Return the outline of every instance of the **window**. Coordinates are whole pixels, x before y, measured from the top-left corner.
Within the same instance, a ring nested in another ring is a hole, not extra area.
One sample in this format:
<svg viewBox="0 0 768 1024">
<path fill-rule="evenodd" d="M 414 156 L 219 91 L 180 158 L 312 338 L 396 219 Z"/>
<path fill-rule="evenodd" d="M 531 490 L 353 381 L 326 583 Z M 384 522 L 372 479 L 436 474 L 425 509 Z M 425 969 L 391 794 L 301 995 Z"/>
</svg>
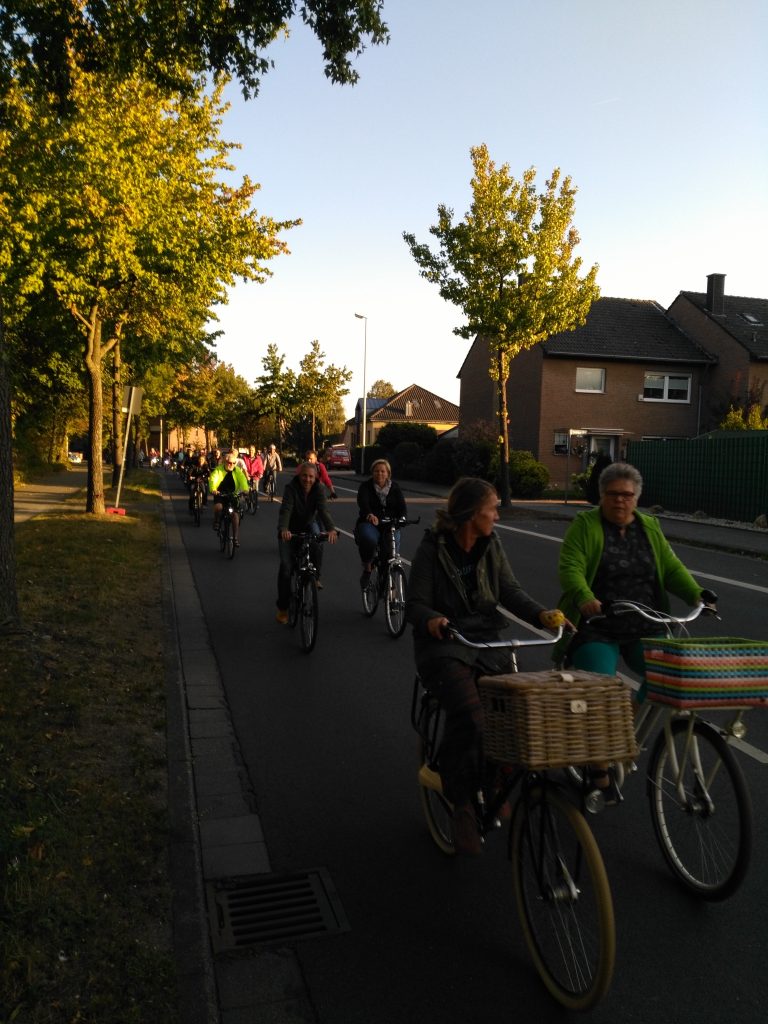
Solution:
<svg viewBox="0 0 768 1024">
<path fill-rule="evenodd" d="M 691 379 L 689 375 L 679 375 L 655 373 L 645 373 L 644 381 L 643 399 L 647 401 L 690 402 Z"/>
<path fill-rule="evenodd" d="M 577 367 L 576 372 L 576 379 L 575 390 L 578 392 L 587 392 L 604 393 L 605 370 L 601 368 Z"/>
<path fill-rule="evenodd" d="M 553 454 L 568 454 L 568 431 L 554 431 Z"/>
</svg>

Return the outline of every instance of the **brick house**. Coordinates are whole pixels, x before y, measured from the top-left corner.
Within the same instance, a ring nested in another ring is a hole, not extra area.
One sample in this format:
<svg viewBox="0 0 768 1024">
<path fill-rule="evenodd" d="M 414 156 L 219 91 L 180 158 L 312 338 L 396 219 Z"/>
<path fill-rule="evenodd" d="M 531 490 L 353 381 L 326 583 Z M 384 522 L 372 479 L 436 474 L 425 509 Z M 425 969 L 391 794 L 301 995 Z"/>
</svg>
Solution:
<svg viewBox="0 0 768 1024">
<path fill-rule="evenodd" d="M 459 425 L 459 406 L 417 385 L 413 384 L 388 399 L 366 399 L 366 446 L 373 446 L 381 429 L 389 423 L 415 423 L 434 427 L 439 435 L 454 429 Z M 357 400 L 354 418 L 346 423 L 345 440 L 349 446 L 359 445 L 362 437 L 362 422 L 363 398 Z"/>
<path fill-rule="evenodd" d="M 720 421 L 733 401 L 743 405 L 751 398 L 764 407 L 768 402 L 768 300 L 725 295 L 725 274 L 709 274 L 706 294 L 682 290 L 669 308 L 669 314 L 684 331 L 710 353 L 717 357 L 717 365 L 707 397 L 707 411 L 711 421 L 704 428 L 712 428 Z"/>
<path fill-rule="evenodd" d="M 565 487 L 573 473 L 585 469 L 596 452 L 605 452 L 615 459 L 621 458 L 627 441 L 648 438 L 688 438 L 701 432 L 702 396 L 717 361 L 678 327 L 669 315 L 654 301 L 602 297 L 593 304 L 584 327 L 556 335 L 512 359 L 507 389 L 510 447 L 529 451 L 548 468 L 553 485 Z M 498 402 L 495 382 L 487 375 L 492 352 L 485 338 L 477 336 L 460 370 L 460 434 L 479 426 L 496 431 Z"/>
</svg>

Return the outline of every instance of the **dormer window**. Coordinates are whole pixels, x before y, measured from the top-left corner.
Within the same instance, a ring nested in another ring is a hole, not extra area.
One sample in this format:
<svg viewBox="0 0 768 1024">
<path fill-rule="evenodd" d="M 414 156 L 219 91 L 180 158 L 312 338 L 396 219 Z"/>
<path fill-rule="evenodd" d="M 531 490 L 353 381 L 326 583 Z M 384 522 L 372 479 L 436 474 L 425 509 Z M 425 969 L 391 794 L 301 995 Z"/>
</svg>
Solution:
<svg viewBox="0 0 768 1024">
<path fill-rule="evenodd" d="M 750 326 L 754 327 L 763 326 L 762 321 L 756 316 L 750 313 L 741 313 L 743 318 Z"/>
</svg>

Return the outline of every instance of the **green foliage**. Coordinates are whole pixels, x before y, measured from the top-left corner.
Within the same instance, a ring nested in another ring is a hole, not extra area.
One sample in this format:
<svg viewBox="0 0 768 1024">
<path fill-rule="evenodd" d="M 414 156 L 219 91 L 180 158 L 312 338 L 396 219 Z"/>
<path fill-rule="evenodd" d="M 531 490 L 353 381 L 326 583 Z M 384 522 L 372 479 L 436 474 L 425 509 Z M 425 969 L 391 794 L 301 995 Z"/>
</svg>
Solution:
<svg viewBox="0 0 768 1024">
<path fill-rule="evenodd" d="M 388 461 L 392 465 L 393 476 L 408 479 L 422 479 L 422 470 L 424 454 L 424 447 L 415 441 L 402 440 L 389 452 Z"/>
<path fill-rule="evenodd" d="M 752 403 L 745 409 L 731 405 L 728 412 L 723 420 L 719 425 L 719 429 L 731 431 L 738 430 L 768 430 L 768 416 L 763 416 L 759 403 Z"/>
<path fill-rule="evenodd" d="M 457 478 L 455 466 L 455 455 L 456 443 L 451 439 L 440 440 L 424 454 L 422 470 L 424 479 L 429 481 L 446 485 L 452 485 Z"/>
<path fill-rule="evenodd" d="M 389 382 L 382 379 L 378 379 L 368 388 L 367 397 L 377 399 L 387 399 L 394 396 L 397 392 L 393 385 Z"/>
<path fill-rule="evenodd" d="M 545 466 L 537 461 L 529 451 L 515 451 L 510 452 L 509 476 L 510 480 L 510 488 L 512 496 L 521 499 L 539 499 L 549 485 L 549 473 Z"/>
<path fill-rule="evenodd" d="M 377 443 L 386 450 L 393 451 L 400 443 L 409 442 L 414 444 L 423 449 L 430 449 L 437 441 L 437 431 L 432 427 L 425 424 L 413 423 L 389 423 L 380 430 L 377 436 Z"/>
<path fill-rule="evenodd" d="M 438 286 L 441 297 L 459 307 L 466 320 L 453 331 L 462 338 L 487 337 L 493 351 L 489 372 L 500 388 L 502 451 L 509 452 L 506 406 L 506 386 L 511 358 L 555 334 L 583 325 L 592 303 L 599 295 L 596 283 L 597 265 L 581 277 L 582 260 L 574 255 L 580 237 L 572 223 L 576 190 L 568 176 L 561 180 L 560 168 L 555 168 L 540 195 L 535 188 L 536 169 L 530 167 L 519 182 L 511 176 L 508 163 L 497 168 L 484 144 L 471 149 L 473 168 L 471 208 L 462 220 L 454 223 L 454 211 L 441 203 L 437 210 L 437 223 L 428 230 L 438 240 L 436 253 L 408 232 L 402 234 L 424 278 Z M 506 499 L 508 488 L 507 472 L 502 472 L 502 498 Z"/>
<path fill-rule="evenodd" d="M 352 378 L 351 371 L 331 365 L 325 366 L 325 354 L 321 351 L 319 341 L 313 340 L 309 353 L 301 360 L 300 369 L 296 382 L 296 404 L 308 429 L 304 432 L 308 435 L 302 447 L 316 449 L 317 436 L 332 432 L 327 428 L 333 416 L 337 413 L 339 404 L 344 395 L 349 394 L 349 388 L 345 386 Z"/>
<path fill-rule="evenodd" d="M 209 71 L 238 77 L 246 95 L 256 95 L 261 78 L 274 63 L 265 51 L 298 15 L 322 43 L 325 76 L 335 83 L 355 83 L 359 78 L 350 58 L 363 52 L 367 41 L 375 45 L 388 42 L 389 32 L 381 16 L 383 0 L 271 0 L 267 3 L 224 3 L 220 0 L 198 0 L 193 4 L 179 4 L 177 0 L 123 0 L 109 4 L 98 0 L 6 0 L 0 12 L 0 71 L 7 77 L 12 59 L 18 62 L 27 78 L 34 75 L 42 87 L 67 97 L 71 89 L 72 58 L 90 69 L 122 76 L 138 73 L 173 91 L 188 88 L 190 73 Z"/>
</svg>

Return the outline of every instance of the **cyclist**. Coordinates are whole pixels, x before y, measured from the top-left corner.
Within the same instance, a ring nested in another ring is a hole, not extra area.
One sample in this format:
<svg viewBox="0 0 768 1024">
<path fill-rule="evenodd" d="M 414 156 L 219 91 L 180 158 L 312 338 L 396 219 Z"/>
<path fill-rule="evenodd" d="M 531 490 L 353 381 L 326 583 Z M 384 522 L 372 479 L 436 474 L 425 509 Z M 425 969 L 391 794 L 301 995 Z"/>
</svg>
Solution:
<svg viewBox="0 0 768 1024">
<path fill-rule="evenodd" d="M 336 500 L 337 496 L 335 489 L 326 467 L 322 462 L 319 462 L 316 450 L 311 449 L 306 451 L 305 456 L 305 461 L 313 464 L 316 466 L 320 483 L 328 489 L 330 500 Z M 298 474 L 299 466 L 296 471 Z"/>
<path fill-rule="evenodd" d="M 198 456 L 192 460 L 188 472 L 188 482 L 190 494 L 189 501 L 189 509 L 193 512 L 194 504 L 194 494 L 197 479 L 201 480 L 203 505 L 207 505 L 207 490 L 208 478 L 211 470 L 204 452 L 200 452 Z"/>
<path fill-rule="evenodd" d="M 362 564 L 361 587 L 366 588 L 371 575 L 373 559 L 378 548 L 380 537 L 379 523 L 382 517 L 398 518 L 407 517 L 407 508 L 405 499 L 399 486 L 392 479 L 391 465 L 384 459 L 376 459 L 371 466 L 371 477 L 360 485 L 357 496 L 358 510 L 358 517 L 354 532 L 355 541 L 358 547 Z M 399 531 L 396 531 L 396 543 L 399 551 Z"/>
<path fill-rule="evenodd" d="M 566 615 L 578 627 L 575 635 L 563 638 L 556 646 L 553 657 L 577 668 L 607 674 L 615 674 L 620 656 L 637 673 L 644 677 L 645 670 L 641 637 L 654 634 L 653 625 L 635 614 L 622 615 L 591 623 L 588 618 L 601 614 L 605 602 L 622 598 L 636 601 L 663 611 L 669 611 L 669 592 L 693 606 L 703 599 L 710 604 L 715 596 L 700 587 L 669 545 L 656 518 L 636 509 L 642 490 L 642 478 L 636 467 L 618 461 L 604 468 L 599 477 L 599 503 L 597 507 L 579 512 L 565 534 L 559 561 L 559 577 L 563 591 L 561 605 Z M 642 703 L 645 692 L 644 682 L 636 697 Z"/>
<path fill-rule="evenodd" d="M 259 486 L 259 481 L 263 474 L 264 468 L 261 457 L 254 445 L 250 445 L 248 454 L 243 456 L 242 460 L 244 464 L 245 471 L 250 485 L 254 491 L 258 492 Z"/>
<path fill-rule="evenodd" d="M 329 543 L 337 543 L 338 532 L 328 511 L 324 491 L 318 480 L 317 464 L 306 462 L 299 467 L 299 472 L 285 488 L 278 520 L 278 541 L 280 560 L 278 576 L 277 621 L 282 624 L 287 623 L 290 592 L 290 576 L 295 545 L 291 542 L 293 534 L 310 531 L 312 522 L 318 517 L 327 532 Z M 313 561 L 319 570 L 319 553 L 322 547 L 318 544 L 313 544 Z"/>
<path fill-rule="evenodd" d="M 237 465 L 237 452 L 231 449 L 220 464 L 214 468 L 210 474 L 208 484 L 210 493 L 214 495 L 214 516 L 213 527 L 214 531 L 218 530 L 219 523 L 223 508 L 223 499 L 228 498 L 248 490 L 248 484 L 246 474 Z M 240 516 L 236 509 L 232 516 L 232 536 L 235 547 L 239 547 L 239 530 Z"/>
<path fill-rule="evenodd" d="M 276 473 L 282 471 L 282 461 L 274 443 L 269 446 L 264 461 L 264 471 L 263 475 L 265 486 L 272 478 L 276 476 Z"/>
<path fill-rule="evenodd" d="M 414 558 L 409 579 L 406 616 L 413 627 L 416 664 L 425 688 L 439 700 L 445 712 L 445 729 L 440 751 L 440 771 L 445 797 L 454 805 L 454 836 L 456 852 L 477 855 L 482 850 L 473 801 L 481 781 L 483 716 L 475 680 L 482 674 L 502 672 L 509 669 L 509 651 L 477 651 L 443 637 L 449 622 L 474 642 L 496 640 L 509 621 L 497 610 L 499 605 L 536 627 L 555 628 L 563 621 L 558 610 L 548 610 L 523 591 L 513 573 L 494 527 L 499 518 L 497 492 L 486 480 L 463 477 L 451 489 L 446 510 L 439 510 L 434 526 L 426 531 Z"/>
</svg>

